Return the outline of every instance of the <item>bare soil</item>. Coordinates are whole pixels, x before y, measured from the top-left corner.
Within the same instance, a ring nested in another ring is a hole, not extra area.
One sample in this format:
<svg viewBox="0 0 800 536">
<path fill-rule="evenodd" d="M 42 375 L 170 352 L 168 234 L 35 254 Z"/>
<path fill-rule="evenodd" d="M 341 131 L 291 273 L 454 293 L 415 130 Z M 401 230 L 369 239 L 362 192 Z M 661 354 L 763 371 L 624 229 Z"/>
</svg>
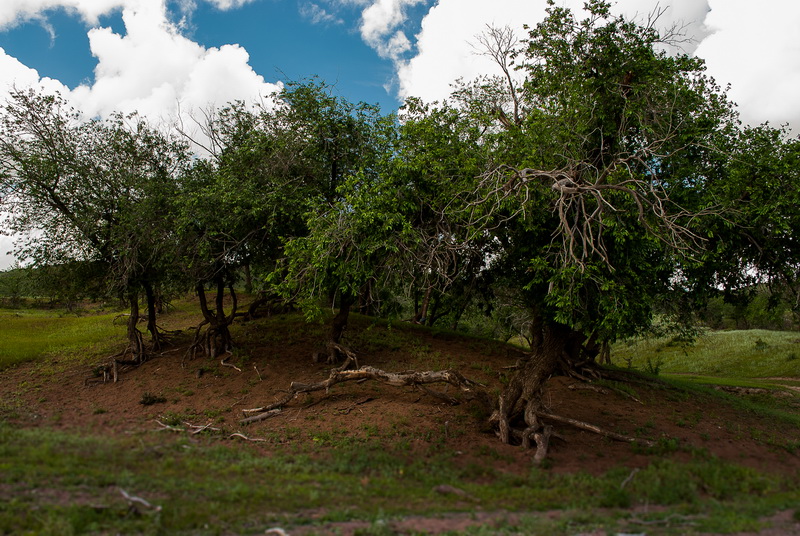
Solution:
<svg viewBox="0 0 800 536">
<path fill-rule="evenodd" d="M 330 391 L 298 396 L 276 416 L 258 423 L 241 426 L 242 410 L 267 405 L 284 396 L 291 382 L 313 383 L 327 378 L 331 366 L 312 362 L 312 355 L 323 349 L 325 328 L 288 315 L 277 324 L 269 320 L 244 323 L 233 333 L 239 349 L 229 361 L 241 370 L 202 358 L 184 361 L 189 334 L 175 338 L 175 346 L 136 369 L 125 372 L 118 383 L 97 382 L 88 365 L 75 366 L 57 357 L 0 372 L 0 390 L 16 400 L 17 410 L 9 420 L 22 427 L 48 426 L 79 432 L 118 434 L 163 428 L 159 423 L 177 414 L 195 426 L 210 425 L 226 430 L 219 440 L 231 442 L 227 435 L 238 432 L 248 437 L 270 439 L 259 445 L 266 451 L 279 444 L 311 442 L 322 434 L 359 436 L 374 435 L 389 436 L 401 429 L 413 446 L 425 447 L 432 437 L 444 436 L 447 447 L 459 452 L 463 462 L 492 463 L 497 471 L 522 472 L 529 470 L 534 451 L 499 443 L 493 431 L 485 425 L 486 414 L 475 400 L 454 406 L 411 387 L 398 388 L 373 382 L 337 384 Z M 652 439 L 675 438 L 681 446 L 702 448 L 718 458 L 771 473 L 800 474 L 800 457 L 776 445 L 800 440 L 800 432 L 708 397 L 695 397 L 681 391 L 629 384 L 637 400 L 611 389 L 589 390 L 571 378 L 556 377 L 548 381 L 545 396 L 551 413 L 585 421 L 612 431 Z M 391 371 L 454 368 L 495 394 L 520 355 L 520 350 L 499 343 L 398 325 L 389 328 L 358 316 L 352 320 L 345 340 L 359 356 L 360 364 Z M 549 458 L 552 471 L 602 473 L 614 467 L 642 467 L 653 461 L 655 456 L 636 452 L 630 445 L 557 423 L 555 429 L 564 440 L 553 440 Z M 417 529 L 438 532 L 435 520 L 416 521 Z M 669 455 L 679 459 L 692 456 L 684 447 Z M 398 333 L 414 343 L 398 346 L 394 341 Z M 165 400 L 151 405 L 142 404 L 147 395 Z M 457 397 L 463 396 L 453 388 L 438 387 Z M 485 453 L 489 448 L 498 454 L 488 462 Z M 783 528 L 797 527 L 789 519 Z"/>
</svg>

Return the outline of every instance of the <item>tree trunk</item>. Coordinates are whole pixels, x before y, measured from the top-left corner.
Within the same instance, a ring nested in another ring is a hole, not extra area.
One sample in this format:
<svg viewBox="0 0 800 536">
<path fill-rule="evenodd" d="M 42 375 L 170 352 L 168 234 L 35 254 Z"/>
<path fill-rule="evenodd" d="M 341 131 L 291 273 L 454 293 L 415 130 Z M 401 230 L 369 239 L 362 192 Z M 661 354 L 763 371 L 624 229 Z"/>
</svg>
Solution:
<svg viewBox="0 0 800 536">
<path fill-rule="evenodd" d="M 130 314 L 127 326 L 127 334 L 129 342 L 129 347 L 134 361 L 138 363 L 144 362 L 146 355 L 141 332 L 137 328 L 139 317 L 139 308 L 138 293 L 134 291 L 129 291 L 128 298 L 130 310 Z"/>
<path fill-rule="evenodd" d="M 340 307 L 339 311 L 335 316 L 332 322 L 331 334 L 330 337 L 332 342 L 339 344 L 344 331 L 347 327 L 350 310 L 353 300 L 342 295 L 340 299 Z"/>
<path fill-rule="evenodd" d="M 433 287 L 431 284 L 427 289 L 423 298 L 421 306 L 417 312 L 414 318 L 414 323 L 422 323 L 424 324 L 427 318 L 428 310 L 430 303 Z"/>
<path fill-rule="evenodd" d="M 535 413 L 542 411 L 542 390 L 545 383 L 559 368 L 562 363 L 574 350 L 574 332 L 565 326 L 545 324 L 541 322 L 535 322 L 540 328 L 538 333 L 532 335 L 533 346 L 530 356 L 521 363 L 517 371 L 499 397 L 498 408 L 494 417 L 498 422 L 499 429 L 498 434 L 502 443 L 510 443 L 513 437 L 512 430 L 515 420 L 522 416 L 524 427 L 521 434 L 523 445 L 529 446 L 530 438 L 542 428 Z"/>
<path fill-rule="evenodd" d="M 233 345 L 229 327 L 235 316 L 237 308 L 237 297 L 232 285 L 227 286 L 232 298 L 232 310 L 229 315 L 225 315 L 224 306 L 225 285 L 222 276 L 215 277 L 216 289 L 214 312 L 209 309 L 205 290 L 203 283 L 198 283 L 196 287 L 201 309 L 205 320 L 198 328 L 194 342 L 191 348 L 192 353 L 199 348 L 206 354 L 213 358 L 232 350 Z M 209 326 L 202 337 L 200 330 L 205 323 Z"/>
<path fill-rule="evenodd" d="M 157 317 L 156 296 L 149 280 L 142 283 L 145 293 L 147 305 L 147 318 L 148 320 L 147 329 L 150 333 L 154 352 L 155 351 L 160 351 L 161 347 L 161 337 L 159 333 L 156 321 Z"/>
<path fill-rule="evenodd" d="M 252 294 L 253 287 L 252 282 L 252 277 L 249 263 L 244 263 L 243 268 L 245 279 L 245 291 L 248 295 Z"/>
</svg>

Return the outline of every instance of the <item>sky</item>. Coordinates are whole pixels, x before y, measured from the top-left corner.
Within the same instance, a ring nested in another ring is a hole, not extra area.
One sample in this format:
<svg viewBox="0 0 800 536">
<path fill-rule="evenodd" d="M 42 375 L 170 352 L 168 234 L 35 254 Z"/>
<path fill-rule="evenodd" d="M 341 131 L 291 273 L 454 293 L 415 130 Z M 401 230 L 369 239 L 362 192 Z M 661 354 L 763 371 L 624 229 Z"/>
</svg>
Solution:
<svg viewBox="0 0 800 536">
<path fill-rule="evenodd" d="M 136 110 L 154 121 L 170 122 L 181 116 L 236 100 L 255 101 L 279 89 L 284 82 L 317 76 L 335 87 L 336 93 L 350 100 L 379 104 L 384 111 L 393 111 L 410 95 L 429 101 L 447 98 L 454 81 L 497 72 L 489 59 L 475 52 L 476 37 L 489 25 L 513 27 L 523 37 L 523 24 L 534 25 L 545 16 L 545 0 L 0 0 L 0 101 L 11 87 L 37 87 L 60 92 L 78 109 L 93 117 Z M 658 7 L 665 10 L 658 23 L 664 28 L 678 23 L 691 39 L 683 45 L 683 51 L 704 58 L 709 72 L 723 87 L 730 84 L 729 96 L 738 104 L 744 122 L 800 125 L 800 0 L 617 0 L 614 10 L 632 17 L 645 17 Z M 0 270 L 8 266 L 13 258 L 3 254 L 11 248 L 11 238 L 0 236 Z M 580 10 L 584 0 L 557 0 L 557 4 Z"/>
</svg>

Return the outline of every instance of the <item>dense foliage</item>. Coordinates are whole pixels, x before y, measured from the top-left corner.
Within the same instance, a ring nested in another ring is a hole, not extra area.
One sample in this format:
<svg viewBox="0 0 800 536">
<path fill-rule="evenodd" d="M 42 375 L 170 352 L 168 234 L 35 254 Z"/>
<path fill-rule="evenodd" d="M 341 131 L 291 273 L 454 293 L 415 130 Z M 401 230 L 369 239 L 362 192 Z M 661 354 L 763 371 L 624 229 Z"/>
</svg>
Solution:
<svg viewBox="0 0 800 536">
<path fill-rule="evenodd" d="M 330 338 L 339 342 L 351 307 L 373 315 L 401 315 L 416 322 L 457 327 L 465 317 L 482 313 L 527 338 L 534 350 L 555 355 L 552 367 L 573 368 L 594 359 L 611 341 L 647 330 L 656 315 L 681 320 L 716 294 L 733 303 L 761 283 L 797 307 L 800 249 L 796 240 L 800 144 L 780 128 L 740 126 L 733 104 L 705 73 L 701 59 L 664 51 L 672 36 L 659 34 L 653 21 L 643 24 L 613 16 L 606 1 L 590 0 L 584 21 L 551 2 L 547 18 L 518 42 L 508 30 L 492 29 L 481 41 L 502 72 L 460 85 L 447 102 L 427 103 L 410 98 L 398 118 L 369 105 L 349 103 L 317 80 L 291 84 L 255 108 L 238 102 L 208 114 L 203 129 L 205 154 L 191 160 L 186 142 L 159 131 L 137 116 L 88 119 L 67 107 L 61 98 L 17 90 L 0 109 L 0 192 L 4 231 L 21 237 L 16 253 L 25 264 L 52 271 L 73 295 L 126 297 L 131 305 L 130 343 L 137 358 L 146 354 L 136 326 L 140 293 L 146 297 L 148 325 L 155 347 L 160 341 L 155 319 L 159 296 L 192 288 L 200 296 L 207 331 L 198 330 L 195 349 L 217 356 L 233 347 L 228 327 L 237 314 L 236 286 L 244 277 L 246 290 L 293 301 L 312 315 L 327 306 L 341 309 Z"/>
</svg>

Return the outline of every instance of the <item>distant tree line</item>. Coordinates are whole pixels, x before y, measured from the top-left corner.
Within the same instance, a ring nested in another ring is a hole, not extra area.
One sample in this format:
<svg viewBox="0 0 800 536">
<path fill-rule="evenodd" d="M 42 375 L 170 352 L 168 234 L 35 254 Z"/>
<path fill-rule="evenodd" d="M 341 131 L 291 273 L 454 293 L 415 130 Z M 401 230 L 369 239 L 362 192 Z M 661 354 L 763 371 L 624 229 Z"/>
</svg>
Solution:
<svg viewBox="0 0 800 536">
<path fill-rule="evenodd" d="M 349 103 L 317 80 L 289 84 L 273 98 L 251 107 L 237 101 L 205 115 L 202 140 L 158 129 L 137 115 L 85 118 L 58 97 L 28 90 L 15 90 L 0 110 L 0 192 L 4 231 L 26 237 L 15 252 L 29 266 L 63 271 L 58 281 L 83 296 L 119 296 L 130 307 L 129 352 L 139 362 L 164 342 L 156 321 L 160 298 L 191 289 L 197 294 L 203 315 L 193 350 L 216 357 L 233 347 L 229 326 L 241 312 L 237 284 L 267 300 L 286 299 L 313 316 L 328 307 L 336 307 L 329 340 L 339 344 L 351 310 L 377 316 L 399 315 L 414 322 L 458 328 L 468 311 L 480 311 L 528 339 L 532 357 L 522 364 L 499 398 L 495 419 L 503 442 L 536 429 L 542 383 L 555 372 L 583 376 L 614 340 L 647 331 L 655 316 L 686 324 L 700 308 L 711 314 L 718 295 L 732 300 L 760 284 L 798 306 L 800 143 L 781 128 L 743 126 L 726 94 L 705 74 L 702 59 L 663 52 L 674 36 L 611 14 L 608 2 L 590 0 L 585 21 L 551 3 L 548 17 L 518 41 L 508 29 L 490 29 L 480 41 L 501 73 L 459 85 L 447 101 L 430 103 L 410 98 L 398 114 L 383 115 L 375 105 Z M 190 141 L 204 145 L 206 155 L 199 159 L 190 153 Z M 136 324 L 142 312 L 147 319 L 148 342 Z M 520 414 L 526 431 L 516 433 L 509 423 Z"/>
</svg>

